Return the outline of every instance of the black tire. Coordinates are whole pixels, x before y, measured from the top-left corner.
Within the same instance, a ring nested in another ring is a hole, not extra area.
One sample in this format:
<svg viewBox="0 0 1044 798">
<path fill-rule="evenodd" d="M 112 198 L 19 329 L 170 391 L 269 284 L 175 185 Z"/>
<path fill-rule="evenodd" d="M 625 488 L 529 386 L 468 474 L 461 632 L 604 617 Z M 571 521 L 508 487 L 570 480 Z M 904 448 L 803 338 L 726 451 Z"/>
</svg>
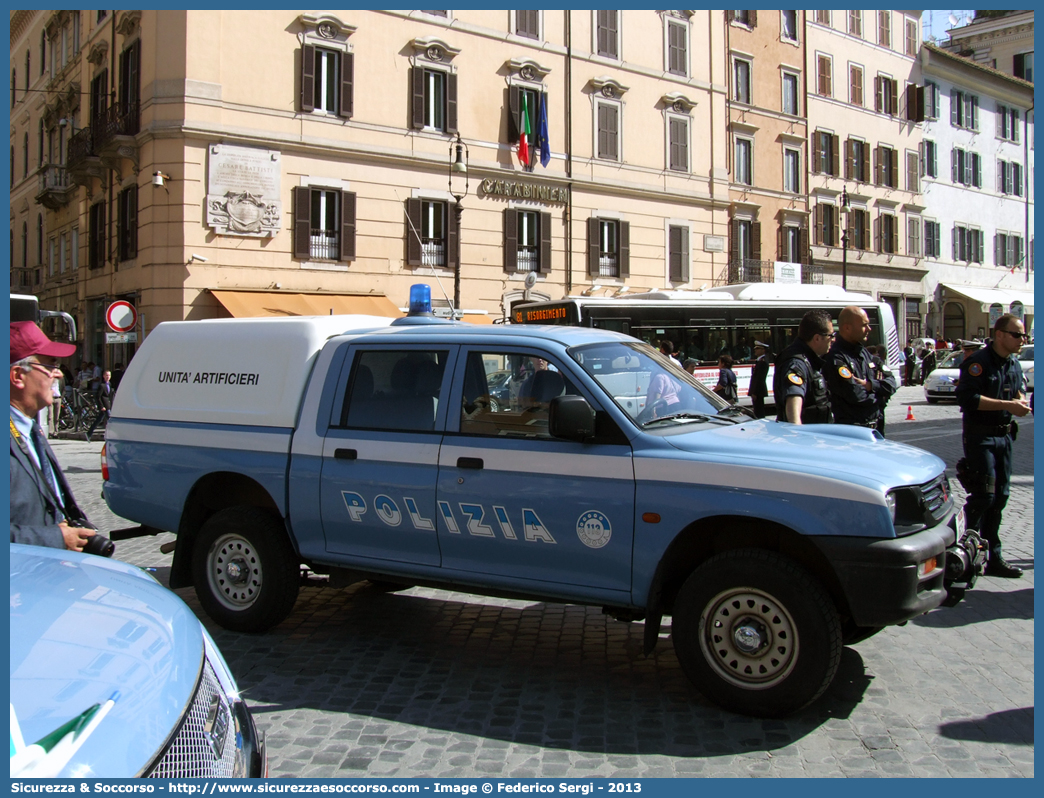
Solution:
<svg viewBox="0 0 1044 798">
<path fill-rule="evenodd" d="M 927 398 L 928 405 L 929 404 L 937 404 L 940 400 L 936 398 Z"/>
<path fill-rule="evenodd" d="M 259 508 L 241 506 L 223 509 L 209 518 L 200 530 L 193 549 L 192 569 L 195 592 L 206 613 L 224 628 L 241 632 L 263 632 L 277 625 L 289 615 L 297 599 L 300 580 L 300 563 L 290 543 L 285 527 L 277 517 Z"/>
<path fill-rule="evenodd" d="M 728 551 L 711 558 L 688 577 L 676 599 L 672 621 L 672 642 L 683 670 L 700 692 L 727 710 L 758 717 L 783 717 L 808 705 L 825 691 L 836 674 L 842 651 L 841 621 L 831 599 L 810 574 L 792 560 L 773 552 L 755 549 Z"/>
</svg>

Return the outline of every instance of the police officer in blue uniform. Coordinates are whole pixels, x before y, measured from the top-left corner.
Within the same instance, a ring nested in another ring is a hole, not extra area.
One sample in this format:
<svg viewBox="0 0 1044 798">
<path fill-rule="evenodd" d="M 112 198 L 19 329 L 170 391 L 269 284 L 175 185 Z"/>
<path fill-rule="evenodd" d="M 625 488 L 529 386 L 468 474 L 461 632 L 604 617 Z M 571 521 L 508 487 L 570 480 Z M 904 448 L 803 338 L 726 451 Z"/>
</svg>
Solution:
<svg viewBox="0 0 1044 798">
<path fill-rule="evenodd" d="M 777 410 L 777 420 L 798 424 L 831 423 L 830 402 L 822 372 L 823 364 L 822 358 L 828 350 L 834 336 L 833 325 L 828 313 L 820 309 L 806 312 L 800 323 L 796 340 L 782 352 L 776 364 L 774 376 L 773 393 Z"/>
<path fill-rule="evenodd" d="M 970 491 L 965 506 L 968 527 L 977 530 L 990 547 L 986 575 L 1008 578 L 1022 577 L 1022 570 L 1007 563 L 1003 558 L 999 533 L 1003 510 L 1008 500 L 1012 465 L 1012 444 L 1017 433 L 1017 426 L 1012 417 L 1022 417 L 1031 411 L 1023 393 L 1023 373 L 1017 356 L 1026 337 L 1022 322 L 1013 314 L 1004 314 L 997 319 L 991 344 L 966 357 L 961 365 L 956 397 L 963 413 L 963 444 Z"/>
<path fill-rule="evenodd" d="M 766 414 L 765 407 L 765 399 L 768 393 L 767 382 L 767 377 L 771 360 L 768 355 L 769 345 L 756 340 L 754 344 L 754 354 L 756 359 L 752 369 L 748 392 L 752 402 L 752 408 L 757 418 L 764 418 Z"/>
<path fill-rule="evenodd" d="M 875 366 L 872 356 L 864 345 L 872 328 L 865 310 L 857 306 L 846 306 L 839 314 L 839 333 L 825 358 L 824 372 L 830 393 L 830 401 L 835 423 L 855 425 L 878 429 L 884 402 L 898 389 L 898 384 L 887 365 Z"/>
</svg>

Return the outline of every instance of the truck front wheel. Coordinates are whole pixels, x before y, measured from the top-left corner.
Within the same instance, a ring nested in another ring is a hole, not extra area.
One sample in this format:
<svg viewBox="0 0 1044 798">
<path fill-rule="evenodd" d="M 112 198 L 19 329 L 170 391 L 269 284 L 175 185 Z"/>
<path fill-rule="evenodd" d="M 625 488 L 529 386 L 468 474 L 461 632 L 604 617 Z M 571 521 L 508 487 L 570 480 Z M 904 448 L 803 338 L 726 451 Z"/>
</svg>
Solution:
<svg viewBox="0 0 1044 798">
<path fill-rule="evenodd" d="M 842 650 L 841 624 L 832 600 L 811 576 L 793 561 L 774 552 L 752 549 L 724 552 L 707 561 L 689 576 L 677 595 L 672 622 L 672 641 L 683 671 L 703 694 L 729 711 L 761 717 L 783 717 L 809 704 L 825 691 L 836 674 Z"/>
<path fill-rule="evenodd" d="M 211 516 L 203 525 L 195 543 L 192 566 L 195 592 L 206 613 L 224 628 L 242 632 L 263 632 L 275 626 L 287 617 L 295 604 L 298 592 L 300 565 L 282 524 L 268 512 L 254 507 L 239 506 L 224 509 Z"/>
</svg>

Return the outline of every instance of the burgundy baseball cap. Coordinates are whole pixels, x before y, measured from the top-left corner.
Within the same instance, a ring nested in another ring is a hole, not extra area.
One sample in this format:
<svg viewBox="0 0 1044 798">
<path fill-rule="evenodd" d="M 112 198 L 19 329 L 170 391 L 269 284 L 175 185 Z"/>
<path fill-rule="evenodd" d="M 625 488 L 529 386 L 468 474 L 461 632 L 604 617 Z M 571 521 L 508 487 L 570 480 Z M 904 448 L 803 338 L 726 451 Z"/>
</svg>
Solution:
<svg viewBox="0 0 1044 798">
<path fill-rule="evenodd" d="M 10 346 L 11 364 L 33 355 L 41 355 L 58 358 L 67 357 L 75 353 L 77 347 L 73 344 L 63 343 L 50 340 L 42 330 L 33 321 L 10 322 Z"/>
</svg>

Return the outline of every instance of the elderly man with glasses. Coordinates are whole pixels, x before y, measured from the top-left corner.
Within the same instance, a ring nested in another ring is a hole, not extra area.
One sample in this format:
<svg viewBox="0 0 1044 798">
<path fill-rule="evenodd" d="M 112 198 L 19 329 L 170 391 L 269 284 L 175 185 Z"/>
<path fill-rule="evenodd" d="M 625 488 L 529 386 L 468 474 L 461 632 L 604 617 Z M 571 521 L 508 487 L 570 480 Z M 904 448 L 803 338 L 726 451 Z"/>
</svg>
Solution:
<svg viewBox="0 0 1044 798">
<path fill-rule="evenodd" d="M 1019 431 L 1013 417 L 1022 417 L 1031 411 L 1023 392 L 1023 375 L 1018 356 L 1026 336 L 1021 319 L 1011 314 L 1004 314 L 994 323 L 994 334 L 990 345 L 968 355 L 961 364 L 956 396 L 963 414 L 963 433 L 964 463 L 958 463 L 958 471 L 969 494 L 965 505 L 968 527 L 976 529 L 990 547 L 986 575 L 1006 578 L 1022 577 L 1022 570 L 1004 561 L 999 533 L 1004 508 L 1009 497 L 1012 463 L 1012 445 Z"/>
<path fill-rule="evenodd" d="M 76 502 L 54 454 L 37 420 L 38 413 L 53 402 L 52 382 L 58 371 L 57 358 L 67 357 L 74 353 L 75 345 L 51 341 L 34 322 L 10 323 L 10 498 L 11 542 L 81 551 L 95 532 Z"/>
</svg>

